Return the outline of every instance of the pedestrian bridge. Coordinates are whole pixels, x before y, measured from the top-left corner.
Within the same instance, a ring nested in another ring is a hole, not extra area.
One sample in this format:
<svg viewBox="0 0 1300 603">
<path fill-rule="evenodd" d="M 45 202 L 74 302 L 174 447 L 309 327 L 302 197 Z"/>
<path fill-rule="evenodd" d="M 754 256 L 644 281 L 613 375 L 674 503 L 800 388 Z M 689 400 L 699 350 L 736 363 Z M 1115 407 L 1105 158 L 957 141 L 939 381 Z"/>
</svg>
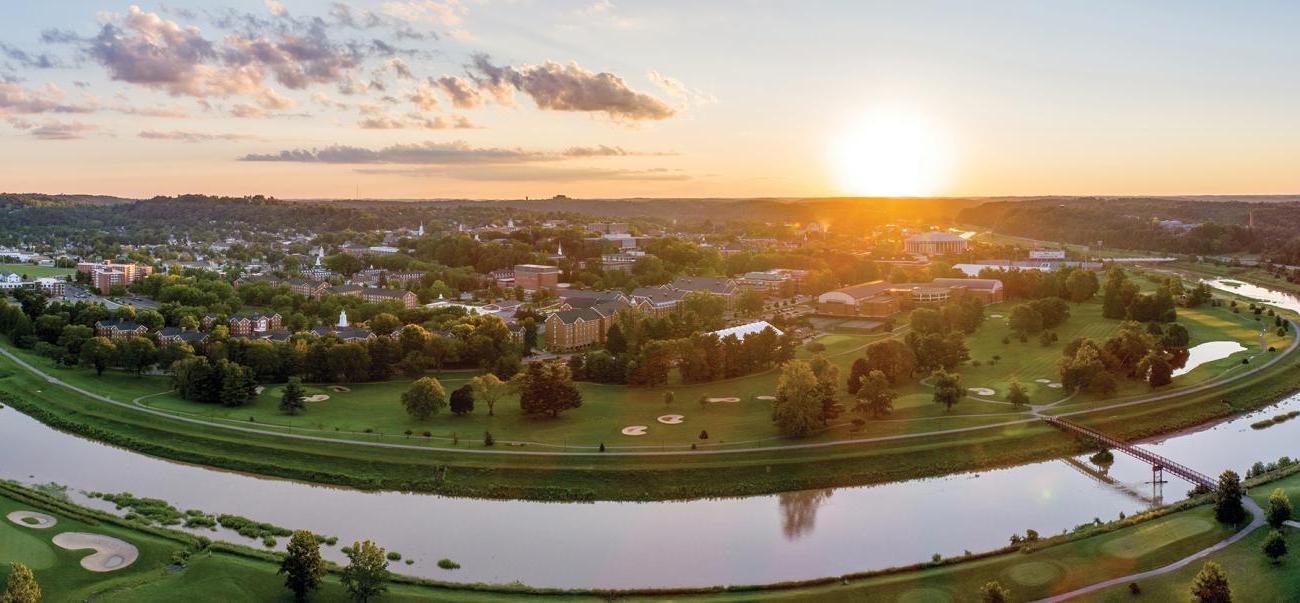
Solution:
<svg viewBox="0 0 1300 603">
<path fill-rule="evenodd" d="M 1153 471 L 1153 483 L 1162 483 L 1162 473 L 1166 471 L 1187 481 L 1210 490 L 1215 489 L 1218 481 L 1172 460 L 1129 443 L 1117 439 L 1092 429 L 1058 417 L 1042 416 L 1043 420 L 1065 431 L 1093 439 L 1110 448 L 1118 450 L 1151 466 Z"/>
</svg>

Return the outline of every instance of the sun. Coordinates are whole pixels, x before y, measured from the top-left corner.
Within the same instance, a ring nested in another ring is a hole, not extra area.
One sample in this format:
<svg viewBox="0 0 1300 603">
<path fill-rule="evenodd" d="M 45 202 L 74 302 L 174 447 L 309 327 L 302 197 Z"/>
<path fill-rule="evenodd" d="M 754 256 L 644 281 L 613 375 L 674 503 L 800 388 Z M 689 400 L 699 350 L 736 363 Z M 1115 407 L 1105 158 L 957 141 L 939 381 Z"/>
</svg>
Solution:
<svg viewBox="0 0 1300 603">
<path fill-rule="evenodd" d="M 879 108 L 868 112 L 837 135 L 831 144 L 830 161 L 841 191 L 846 194 L 862 196 L 925 196 L 935 194 L 944 186 L 950 169 L 951 157 L 948 140 L 938 128 L 915 112 L 890 108 Z"/>
</svg>

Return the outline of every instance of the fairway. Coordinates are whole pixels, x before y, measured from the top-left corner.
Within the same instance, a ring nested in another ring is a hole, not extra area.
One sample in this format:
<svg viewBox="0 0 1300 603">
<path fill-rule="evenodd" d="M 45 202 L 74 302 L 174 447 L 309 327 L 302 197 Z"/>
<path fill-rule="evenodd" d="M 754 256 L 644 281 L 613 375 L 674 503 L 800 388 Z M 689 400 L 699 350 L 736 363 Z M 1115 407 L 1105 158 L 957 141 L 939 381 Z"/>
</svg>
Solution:
<svg viewBox="0 0 1300 603">
<path fill-rule="evenodd" d="M 12 264 L 0 263 L 0 272 L 12 272 L 24 276 L 26 280 L 44 277 L 65 276 L 75 274 L 76 270 L 72 268 L 63 268 L 48 266 L 38 266 L 24 263 Z"/>
</svg>

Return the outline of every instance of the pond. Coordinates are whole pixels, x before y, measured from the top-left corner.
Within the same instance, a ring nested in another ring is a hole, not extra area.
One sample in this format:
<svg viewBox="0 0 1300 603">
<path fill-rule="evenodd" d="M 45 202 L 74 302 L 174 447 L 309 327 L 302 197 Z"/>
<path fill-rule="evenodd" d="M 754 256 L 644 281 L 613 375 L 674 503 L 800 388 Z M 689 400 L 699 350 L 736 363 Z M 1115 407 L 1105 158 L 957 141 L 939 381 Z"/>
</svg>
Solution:
<svg viewBox="0 0 1300 603">
<path fill-rule="evenodd" d="M 1198 344 L 1188 349 L 1186 361 L 1183 365 L 1172 372 L 1172 378 L 1188 373 L 1203 364 L 1222 359 L 1238 352 L 1248 350 L 1245 346 L 1236 341 L 1215 341 Z"/>
</svg>

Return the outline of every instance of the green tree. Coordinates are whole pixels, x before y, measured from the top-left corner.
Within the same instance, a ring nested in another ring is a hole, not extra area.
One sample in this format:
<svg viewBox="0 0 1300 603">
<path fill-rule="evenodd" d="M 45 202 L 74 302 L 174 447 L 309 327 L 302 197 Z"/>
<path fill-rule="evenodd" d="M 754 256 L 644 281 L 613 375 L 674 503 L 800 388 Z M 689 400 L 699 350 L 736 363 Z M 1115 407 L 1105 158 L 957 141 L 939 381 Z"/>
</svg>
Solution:
<svg viewBox="0 0 1300 603">
<path fill-rule="evenodd" d="M 1281 531 L 1273 528 L 1262 547 L 1264 554 L 1274 563 L 1280 562 L 1280 559 L 1288 553 L 1288 546 L 1285 537 Z"/>
<path fill-rule="evenodd" d="M 482 401 L 488 408 L 488 416 L 494 416 L 494 408 L 496 403 L 509 392 L 511 387 L 510 383 L 501 381 L 495 374 L 488 373 L 471 379 L 470 384 L 473 388 L 476 399 Z"/>
<path fill-rule="evenodd" d="M 1230 469 L 1221 473 L 1214 495 L 1215 514 L 1218 521 L 1228 524 L 1239 524 L 1245 517 L 1246 512 L 1241 500 L 1244 495 L 1244 491 L 1241 485 L 1239 475 Z"/>
<path fill-rule="evenodd" d="M 1281 529 L 1285 522 L 1291 519 L 1293 514 L 1293 510 L 1291 502 L 1285 491 L 1281 488 L 1277 488 L 1272 491 L 1268 500 L 1265 515 L 1269 524 L 1276 529 Z"/>
<path fill-rule="evenodd" d="M 890 389 L 889 381 L 882 371 L 873 370 L 860 379 L 857 394 L 858 403 L 853 410 L 862 413 L 867 413 L 874 418 L 887 415 L 892 412 L 893 404 L 897 394 Z"/>
<path fill-rule="evenodd" d="M 158 354 L 155 345 L 149 339 L 139 336 L 128 336 L 120 340 L 117 344 L 117 361 L 123 368 L 140 376 L 150 367 L 157 363 Z"/>
<path fill-rule="evenodd" d="M 1066 280 L 1066 288 L 1070 300 L 1077 303 L 1085 301 L 1092 298 L 1099 289 L 1099 284 L 1095 274 L 1089 270 L 1078 269 L 1071 272 L 1070 276 Z"/>
<path fill-rule="evenodd" d="M 409 415 L 416 420 L 424 421 L 436 414 L 447 405 L 447 398 L 445 390 L 439 381 L 432 377 L 424 377 L 415 381 L 401 397 L 403 405 Z"/>
<path fill-rule="evenodd" d="M 916 370 L 917 360 L 912 350 L 907 344 L 900 340 L 891 338 L 868 345 L 865 351 L 866 365 L 864 375 L 872 370 L 881 370 L 889 380 L 891 384 L 897 386 L 910 380 Z"/>
<path fill-rule="evenodd" d="M 1018 380 L 1013 380 L 1009 386 L 1007 397 L 1007 401 L 1018 407 L 1023 407 L 1029 403 L 1029 397 L 1025 388 Z"/>
<path fill-rule="evenodd" d="M 81 348 L 80 358 L 81 362 L 94 367 L 97 375 L 101 375 L 116 356 L 117 350 L 116 345 L 107 337 L 98 336 L 92 338 L 83 344 Z"/>
<path fill-rule="evenodd" d="M 609 329 L 606 334 L 606 339 L 605 346 L 606 350 L 615 355 L 626 353 L 628 349 L 628 342 L 621 326 L 615 322 Z"/>
<path fill-rule="evenodd" d="M 1040 332 L 1044 327 L 1044 319 L 1041 313 L 1031 304 L 1021 304 L 1014 307 L 1010 313 L 1009 324 L 1011 330 L 1019 336 L 1025 336 Z"/>
<path fill-rule="evenodd" d="M 279 410 L 283 413 L 291 415 L 296 415 L 305 408 L 304 391 L 301 385 L 301 379 L 295 376 L 290 378 L 283 391 L 279 406 Z"/>
<path fill-rule="evenodd" d="M 248 367 L 223 359 L 217 362 L 216 369 L 220 377 L 220 387 L 219 400 L 222 405 L 228 407 L 241 407 L 251 401 L 256 395 L 256 382 L 252 372 Z"/>
<path fill-rule="evenodd" d="M 475 399 L 472 385 L 465 384 L 451 393 L 449 400 L 450 411 L 454 414 L 458 415 L 464 415 L 473 412 Z"/>
<path fill-rule="evenodd" d="M 997 581 L 992 581 L 985 584 L 980 591 L 980 598 L 983 603 L 1007 603 L 1010 599 L 1010 592 Z"/>
<path fill-rule="evenodd" d="M 821 426 L 823 414 L 822 399 L 818 379 L 809 363 L 802 360 L 793 360 L 783 364 L 777 386 L 776 399 L 773 405 L 773 420 L 784 435 L 798 437 L 808 435 Z"/>
<path fill-rule="evenodd" d="M 560 362 L 548 361 L 529 364 L 525 370 L 516 376 L 520 399 L 521 410 L 527 415 L 548 414 L 552 417 L 557 417 L 560 412 L 581 406 L 583 401 L 581 393 L 574 384 L 568 366 Z"/>
<path fill-rule="evenodd" d="M 295 600 L 301 602 L 307 600 L 310 593 L 319 587 L 324 570 L 324 565 L 319 548 L 319 543 L 315 535 L 305 530 L 298 530 L 293 532 L 287 547 L 287 552 L 280 565 L 278 573 L 285 575 L 285 586 L 294 593 Z"/>
<path fill-rule="evenodd" d="M 741 292 L 736 301 L 736 310 L 741 316 L 752 317 L 758 316 L 762 312 L 764 305 L 764 297 L 762 293 L 754 289 L 746 289 Z"/>
<path fill-rule="evenodd" d="M 354 602 L 365 603 L 387 591 L 386 583 L 389 578 L 385 550 L 367 539 L 363 542 L 354 542 L 346 554 L 349 559 L 349 564 L 342 569 L 340 580 Z"/>
<path fill-rule="evenodd" d="M 932 373 L 932 384 L 934 388 L 933 399 L 936 403 L 944 404 L 947 410 L 951 410 L 952 406 L 959 402 L 964 395 L 959 375 L 939 369 Z"/>
<path fill-rule="evenodd" d="M 9 575 L 7 579 L 4 592 L 0 594 L 0 603 L 36 603 L 42 598 L 42 591 L 31 570 L 22 563 L 11 562 Z"/>
<path fill-rule="evenodd" d="M 1196 603 L 1231 603 L 1232 599 L 1231 589 L 1226 575 L 1220 566 L 1214 562 L 1206 562 L 1195 578 L 1191 590 L 1192 599 Z"/>
</svg>

